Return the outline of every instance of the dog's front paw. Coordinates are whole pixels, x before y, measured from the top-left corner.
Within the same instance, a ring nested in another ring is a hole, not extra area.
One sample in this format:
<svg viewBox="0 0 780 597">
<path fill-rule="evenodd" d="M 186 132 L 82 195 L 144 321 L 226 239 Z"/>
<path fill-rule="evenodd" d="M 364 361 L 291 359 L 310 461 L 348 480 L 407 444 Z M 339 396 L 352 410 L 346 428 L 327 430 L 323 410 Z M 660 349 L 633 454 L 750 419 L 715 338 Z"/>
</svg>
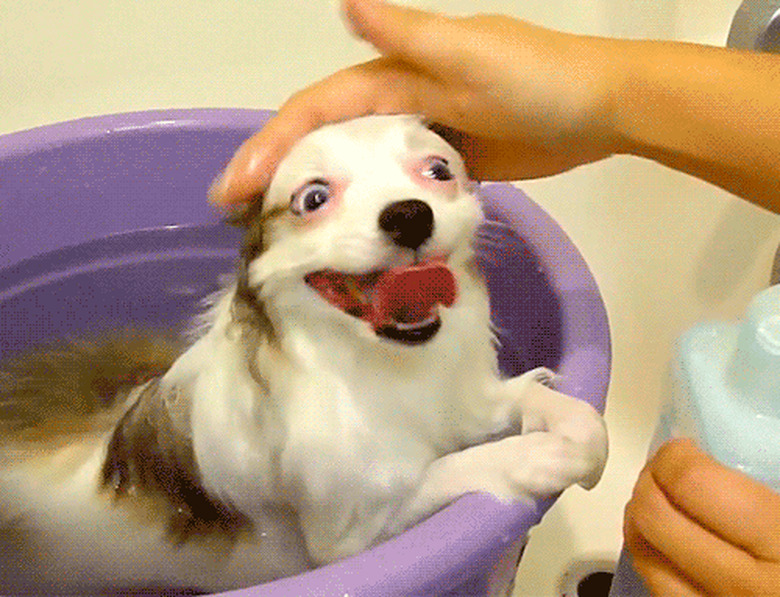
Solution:
<svg viewBox="0 0 780 597">
<path fill-rule="evenodd" d="M 557 376 L 554 371 L 545 367 L 538 367 L 527 372 L 520 376 L 523 379 L 525 379 L 530 382 L 534 382 L 549 388 L 554 388 L 555 386 Z"/>
<path fill-rule="evenodd" d="M 536 432 L 525 435 L 517 435 L 475 446 L 440 458 L 429 465 L 416 491 L 406 499 L 388 524 L 388 535 L 396 534 L 439 510 L 462 495 L 472 492 L 488 492 L 505 501 L 528 501 L 556 495 L 572 484 L 587 482 L 601 475 L 601 459 L 579 443 L 547 432 Z"/>
<path fill-rule="evenodd" d="M 507 469 L 507 477 L 511 492 L 520 496 L 529 495 L 538 499 L 555 495 L 576 483 L 588 490 L 596 485 L 602 474 L 607 455 L 601 447 L 607 445 L 595 437 L 593 442 L 581 442 L 547 432 L 534 432 L 527 435 L 505 440 L 524 452 L 523 460 L 514 467 Z"/>
<path fill-rule="evenodd" d="M 549 450 L 558 443 L 560 447 L 549 456 L 554 457 L 558 454 L 567 454 L 566 458 L 578 458 L 587 464 L 587 471 L 573 481 L 587 488 L 593 487 L 599 479 L 606 463 L 608 442 L 606 428 L 602 417 L 590 404 L 563 394 L 552 388 L 556 380 L 556 375 L 546 369 L 535 369 L 519 377 L 502 382 L 501 391 L 509 397 L 513 406 L 512 415 L 513 423 L 519 421 L 523 435 L 545 434 L 550 437 L 538 440 L 540 449 Z"/>
</svg>

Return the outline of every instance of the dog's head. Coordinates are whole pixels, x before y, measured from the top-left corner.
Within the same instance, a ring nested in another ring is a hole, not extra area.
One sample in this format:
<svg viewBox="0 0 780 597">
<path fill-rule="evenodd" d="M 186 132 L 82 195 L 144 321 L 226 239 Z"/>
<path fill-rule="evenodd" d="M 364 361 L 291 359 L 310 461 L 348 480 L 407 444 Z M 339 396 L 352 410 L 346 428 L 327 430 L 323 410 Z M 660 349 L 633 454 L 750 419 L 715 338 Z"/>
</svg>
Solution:
<svg viewBox="0 0 780 597">
<path fill-rule="evenodd" d="M 440 308 L 452 307 L 459 299 L 459 279 L 472 260 L 472 239 L 482 215 L 460 156 L 445 140 L 424 126 L 420 118 L 409 116 L 371 116 L 320 128 L 299 141 L 279 166 L 261 204 L 255 205 L 247 222 L 248 230 L 245 245 L 245 289 L 270 313 L 290 308 L 300 315 L 310 312 L 322 318 L 336 317 L 359 333 L 408 344 L 421 344 L 432 338 L 441 327 Z"/>
</svg>

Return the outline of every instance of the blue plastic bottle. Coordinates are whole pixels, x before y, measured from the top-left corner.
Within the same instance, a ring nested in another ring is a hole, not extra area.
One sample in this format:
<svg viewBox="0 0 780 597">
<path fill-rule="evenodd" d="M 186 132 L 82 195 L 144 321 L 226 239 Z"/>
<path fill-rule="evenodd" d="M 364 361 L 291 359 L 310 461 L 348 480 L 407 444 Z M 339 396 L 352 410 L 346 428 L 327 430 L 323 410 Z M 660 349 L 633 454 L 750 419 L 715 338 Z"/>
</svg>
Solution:
<svg viewBox="0 0 780 597">
<path fill-rule="evenodd" d="M 674 437 L 693 437 L 701 447 L 721 462 L 746 474 L 780 492 L 780 284 L 759 293 L 750 304 L 743 320 L 735 323 L 717 322 L 702 323 L 687 332 L 681 339 L 671 372 L 671 400 L 661 419 L 652 451 L 663 442 Z M 621 556 L 610 594 L 613 597 L 643 596 L 648 594 L 631 566 L 629 556 L 625 551 Z"/>
<path fill-rule="evenodd" d="M 739 323 L 707 323 L 696 326 L 683 337 L 673 375 L 673 400 L 671 418 L 671 436 L 695 437 L 702 448 L 720 461 L 780 491 L 780 284 L 765 290 L 753 299 L 743 321 Z"/>
</svg>

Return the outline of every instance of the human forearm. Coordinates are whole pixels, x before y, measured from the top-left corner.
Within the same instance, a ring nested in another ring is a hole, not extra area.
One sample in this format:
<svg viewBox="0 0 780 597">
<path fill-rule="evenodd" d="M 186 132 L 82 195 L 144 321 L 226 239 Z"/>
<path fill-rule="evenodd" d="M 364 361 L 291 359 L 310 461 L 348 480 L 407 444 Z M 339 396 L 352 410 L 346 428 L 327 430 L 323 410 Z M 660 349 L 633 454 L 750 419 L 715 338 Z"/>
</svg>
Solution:
<svg viewBox="0 0 780 597">
<path fill-rule="evenodd" d="M 767 209 L 780 213 L 780 57 L 688 44 L 661 42 L 616 41 L 613 50 L 618 67 L 613 88 L 613 126 L 617 143 L 617 153 L 626 153 L 648 158 L 712 183 Z"/>
<path fill-rule="evenodd" d="M 780 213 L 780 57 L 670 42 L 616 40 L 559 33 L 503 16 L 452 18 L 371 0 L 343 0 L 346 15 L 355 33 L 379 49 L 380 58 L 345 69 L 292 96 L 280 109 L 279 116 L 242 146 L 210 193 L 219 205 L 242 203 L 262 193 L 278 161 L 301 135 L 322 124 L 368 114 L 414 112 L 462 133 L 461 151 L 472 175 L 479 180 L 517 180 L 549 176 L 620 153 L 649 158 L 717 185 L 770 210 Z"/>
</svg>

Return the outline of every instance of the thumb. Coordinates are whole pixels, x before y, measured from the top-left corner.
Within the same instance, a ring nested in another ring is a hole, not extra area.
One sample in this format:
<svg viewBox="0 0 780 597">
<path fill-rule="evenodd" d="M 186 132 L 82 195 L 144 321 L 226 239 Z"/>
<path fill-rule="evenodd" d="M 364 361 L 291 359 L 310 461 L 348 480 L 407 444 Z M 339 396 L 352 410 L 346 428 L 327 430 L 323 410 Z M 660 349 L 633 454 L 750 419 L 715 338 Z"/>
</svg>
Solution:
<svg viewBox="0 0 780 597">
<path fill-rule="evenodd" d="M 456 20 L 435 13 L 404 7 L 379 0 L 343 0 L 343 10 L 349 24 L 356 35 L 370 43 L 383 55 L 401 60 L 414 66 L 424 72 L 435 74 L 456 66 L 459 60 L 456 39 L 463 34 Z"/>
</svg>

